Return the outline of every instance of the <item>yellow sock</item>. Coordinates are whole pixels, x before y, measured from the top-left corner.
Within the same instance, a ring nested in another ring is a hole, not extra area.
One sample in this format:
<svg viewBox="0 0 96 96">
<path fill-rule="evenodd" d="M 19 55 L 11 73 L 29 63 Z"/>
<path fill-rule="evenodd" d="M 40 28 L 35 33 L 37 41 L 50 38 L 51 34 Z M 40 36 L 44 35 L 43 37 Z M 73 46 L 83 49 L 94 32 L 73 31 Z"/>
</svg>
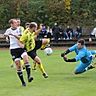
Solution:
<svg viewBox="0 0 96 96">
<path fill-rule="evenodd" d="M 42 73 L 46 73 L 45 72 L 44 68 L 41 62 L 39 65 L 38 63 L 38 66 Z"/>
<path fill-rule="evenodd" d="M 41 49 L 45 49 L 46 45 L 42 45 L 41 48 Z"/>
</svg>

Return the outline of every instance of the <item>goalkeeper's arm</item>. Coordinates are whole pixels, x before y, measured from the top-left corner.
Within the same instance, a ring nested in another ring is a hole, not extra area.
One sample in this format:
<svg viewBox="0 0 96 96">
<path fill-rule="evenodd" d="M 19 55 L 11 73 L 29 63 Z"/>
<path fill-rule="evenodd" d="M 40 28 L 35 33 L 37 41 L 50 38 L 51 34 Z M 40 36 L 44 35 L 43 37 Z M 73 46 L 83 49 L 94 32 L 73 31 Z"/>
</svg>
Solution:
<svg viewBox="0 0 96 96">
<path fill-rule="evenodd" d="M 75 58 L 71 59 L 65 59 L 64 57 L 64 61 L 69 62 L 76 62 L 76 59 Z"/>
<path fill-rule="evenodd" d="M 70 53 L 70 50 L 68 49 L 63 53 L 61 53 L 61 57 L 63 57 L 69 53 Z"/>
<path fill-rule="evenodd" d="M 64 61 L 69 62 L 76 62 L 76 59 L 74 58 L 70 59 L 66 59 L 68 58 L 64 56 L 64 58 L 63 56 Z"/>
</svg>

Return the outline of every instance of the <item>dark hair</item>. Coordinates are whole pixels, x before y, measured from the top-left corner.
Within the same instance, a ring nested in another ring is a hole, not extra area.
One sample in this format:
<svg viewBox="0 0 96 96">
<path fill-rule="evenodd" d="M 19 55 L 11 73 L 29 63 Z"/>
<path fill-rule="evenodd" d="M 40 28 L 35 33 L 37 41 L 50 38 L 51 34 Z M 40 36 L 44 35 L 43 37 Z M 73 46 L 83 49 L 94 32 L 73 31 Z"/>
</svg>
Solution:
<svg viewBox="0 0 96 96">
<path fill-rule="evenodd" d="M 28 22 L 24 24 L 26 25 L 24 26 L 30 25 L 30 23 Z"/>
<path fill-rule="evenodd" d="M 85 45 L 85 40 L 84 39 L 80 39 L 76 42 L 81 43 L 81 45 Z"/>
<path fill-rule="evenodd" d="M 31 23 L 29 24 L 29 28 L 37 27 L 36 26 L 36 25 Z"/>
</svg>

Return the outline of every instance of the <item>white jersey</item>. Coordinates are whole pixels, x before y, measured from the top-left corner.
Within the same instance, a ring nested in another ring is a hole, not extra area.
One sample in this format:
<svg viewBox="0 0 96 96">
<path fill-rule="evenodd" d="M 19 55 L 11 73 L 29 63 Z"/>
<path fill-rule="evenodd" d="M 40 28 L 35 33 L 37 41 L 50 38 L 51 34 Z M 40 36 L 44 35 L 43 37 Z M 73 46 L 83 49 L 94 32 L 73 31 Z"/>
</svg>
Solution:
<svg viewBox="0 0 96 96">
<path fill-rule="evenodd" d="M 14 30 L 10 27 L 11 28 L 8 28 L 4 34 L 4 35 L 8 35 L 10 39 L 10 49 L 13 49 L 20 48 L 19 44 L 18 43 L 18 39 L 15 37 L 9 34 L 12 34 L 17 36 L 21 35 L 21 32 L 19 30 L 19 28 L 18 28 Z"/>
</svg>

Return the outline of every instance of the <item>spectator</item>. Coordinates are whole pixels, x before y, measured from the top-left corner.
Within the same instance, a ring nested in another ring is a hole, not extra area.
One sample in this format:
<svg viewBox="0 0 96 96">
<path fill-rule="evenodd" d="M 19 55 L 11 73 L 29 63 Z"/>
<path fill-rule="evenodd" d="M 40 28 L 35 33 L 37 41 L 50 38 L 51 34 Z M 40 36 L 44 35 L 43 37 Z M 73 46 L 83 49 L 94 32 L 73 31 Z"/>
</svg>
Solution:
<svg viewBox="0 0 96 96">
<path fill-rule="evenodd" d="M 45 25 L 42 25 L 42 29 L 40 33 L 39 34 L 40 37 L 43 38 L 47 35 L 47 30 Z"/>
<path fill-rule="evenodd" d="M 67 39 L 72 39 L 73 31 L 72 27 L 71 29 L 70 26 L 67 26 L 67 28 L 65 34 L 67 37 Z"/>
<path fill-rule="evenodd" d="M 64 30 L 63 26 L 60 25 L 59 28 L 60 28 L 59 35 L 59 39 L 64 39 Z"/>
<path fill-rule="evenodd" d="M 78 27 L 77 25 L 76 30 L 74 33 L 74 38 L 75 36 L 78 40 L 82 35 L 82 29 L 79 25 Z"/>
<path fill-rule="evenodd" d="M 53 33 L 52 35 L 52 30 L 48 25 L 47 27 L 47 38 L 50 38 L 51 40 Z"/>
<path fill-rule="evenodd" d="M 60 29 L 57 23 L 55 23 L 52 29 L 53 36 L 56 43 L 57 42 L 58 44 L 59 34 Z"/>
</svg>

